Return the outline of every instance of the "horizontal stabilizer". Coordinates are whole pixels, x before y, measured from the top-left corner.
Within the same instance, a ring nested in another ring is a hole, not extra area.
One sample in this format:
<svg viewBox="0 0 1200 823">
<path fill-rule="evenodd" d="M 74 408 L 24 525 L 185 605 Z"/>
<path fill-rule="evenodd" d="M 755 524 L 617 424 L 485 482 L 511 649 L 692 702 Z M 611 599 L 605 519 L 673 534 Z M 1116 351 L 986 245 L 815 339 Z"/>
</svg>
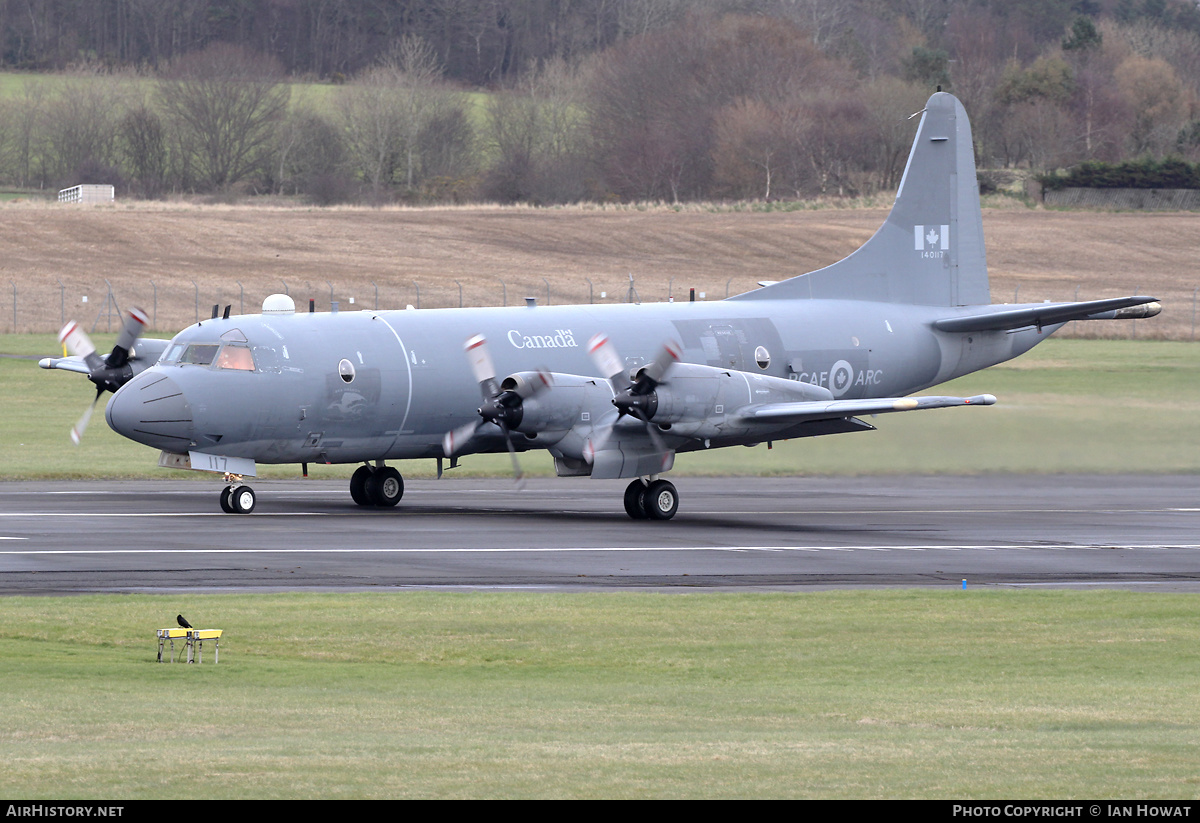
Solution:
<svg viewBox="0 0 1200 823">
<path fill-rule="evenodd" d="M 935 329 L 947 332 L 1003 331 L 1025 327 L 1054 325 L 1076 320 L 1113 319 L 1136 319 L 1156 316 L 1161 310 L 1161 305 L 1155 298 L 1147 296 L 1126 297 L 1074 303 L 1048 303 L 1012 308 L 996 305 L 991 311 L 941 319 L 933 323 Z"/>
<path fill-rule="evenodd" d="M 887 398 L 827 401 L 810 401 L 768 404 L 748 408 L 740 413 L 741 418 L 747 420 L 775 421 L 786 420 L 798 423 L 815 420 L 847 417 L 868 414 L 876 414 L 971 405 L 993 405 L 996 401 L 995 396 L 986 394 L 968 398 L 941 396 Z"/>
</svg>

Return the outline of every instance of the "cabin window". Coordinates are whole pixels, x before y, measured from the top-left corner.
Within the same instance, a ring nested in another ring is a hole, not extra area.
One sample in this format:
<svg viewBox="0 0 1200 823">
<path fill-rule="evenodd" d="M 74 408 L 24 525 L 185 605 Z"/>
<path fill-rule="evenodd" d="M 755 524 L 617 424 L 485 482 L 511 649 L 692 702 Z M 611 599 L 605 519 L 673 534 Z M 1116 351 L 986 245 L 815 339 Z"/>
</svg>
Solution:
<svg viewBox="0 0 1200 823">
<path fill-rule="evenodd" d="M 339 364 L 338 369 L 341 379 L 346 383 L 350 383 L 354 380 L 355 374 L 355 370 L 353 365 L 349 359 L 342 359 Z"/>
</svg>

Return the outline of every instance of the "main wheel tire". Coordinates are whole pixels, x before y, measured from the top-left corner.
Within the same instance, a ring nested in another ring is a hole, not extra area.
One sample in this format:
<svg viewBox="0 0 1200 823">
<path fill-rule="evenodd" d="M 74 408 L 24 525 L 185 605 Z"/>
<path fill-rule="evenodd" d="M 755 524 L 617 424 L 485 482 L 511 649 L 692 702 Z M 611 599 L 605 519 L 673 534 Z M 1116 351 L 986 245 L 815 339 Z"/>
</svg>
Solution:
<svg viewBox="0 0 1200 823">
<path fill-rule="evenodd" d="M 230 504 L 234 513 L 243 514 L 249 514 L 254 510 L 256 503 L 256 495 L 250 486 L 243 485 L 232 488 L 230 496 Z"/>
<path fill-rule="evenodd" d="M 370 478 L 373 474 L 373 470 L 369 467 L 364 465 L 356 470 L 352 475 L 350 482 L 350 491 L 353 501 L 360 506 L 368 506 L 372 505 L 372 501 L 367 489 L 367 485 Z"/>
<path fill-rule="evenodd" d="M 627 513 L 633 520 L 644 520 L 648 517 L 644 503 L 644 496 L 647 486 L 639 479 L 629 484 L 624 494 L 624 506 Z"/>
<path fill-rule="evenodd" d="M 677 491 L 673 484 L 665 480 L 658 480 L 651 483 L 645 490 L 643 497 L 643 505 L 648 517 L 654 520 L 668 520 L 674 517 L 678 509 L 679 501 Z"/>
<path fill-rule="evenodd" d="M 224 513 L 235 513 L 232 504 L 231 499 L 233 488 L 232 486 L 226 486 L 222 491 L 220 495 L 220 506 Z"/>
<path fill-rule="evenodd" d="M 398 471 L 390 466 L 374 470 L 366 485 L 366 490 L 373 504 L 382 507 L 395 507 L 403 496 L 404 488 L 403 479 Z"/>
</svg>

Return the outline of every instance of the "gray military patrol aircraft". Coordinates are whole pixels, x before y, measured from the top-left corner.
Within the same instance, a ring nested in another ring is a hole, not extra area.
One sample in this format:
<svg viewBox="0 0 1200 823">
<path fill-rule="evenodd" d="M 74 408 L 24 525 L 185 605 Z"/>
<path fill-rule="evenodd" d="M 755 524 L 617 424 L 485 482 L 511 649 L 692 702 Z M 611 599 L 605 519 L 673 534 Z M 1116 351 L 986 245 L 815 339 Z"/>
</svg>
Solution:
<svg viewBox="0 0 1200 823">
<path fill-rule="evenodd" d="M 363 463 L 350 480 L 351 497 L 359 506 L 394 507 L 404 494 L 401 474 L 384 461 L 429 458 L 454 464 L 464 454 L 509 451 L 518 480 L 517 452 L 548 449 L 559 475 L 631 479 L 623 500 L 631 518 L 668 520 L 678 511 L 678 492 L 663 476 L 681 452 L 873 429 L 859 416 L 996 402 L 990 394 L 965 398 L 908 394 L 1021 355 L 1068 321 L 1149 317 L 1162 309 L 1153 297 L 1134 296 L 1085 302 L 991 305 L 970 125 L 961 103 L 949 93 L 936 93 L 926 103 L 893 208 L 882 227 L 852 255 L 825 268 L 720 301 L 576 306 L 299 313 L 287 295 L 269 296 L 260 315 L 214 317 L 187 328 L 169 341 L 137 339 L 146 315 L 134 311 L 111 354 L 103 359 L 74 323 L 61 333 L 71 357 L 45 359 L 40 365 L 86 373 L 101 394 L 114 390 L 105 415 L 112 430 L 162 451 L 159 465 L 219 473 L 227 484 L 219 499 L 225 512 L 248 513 L 255 508 L 256 494 L 246 482 L 260 463 Z M 77 440 L 96 402 L 72 431 Z"/>
</svg>

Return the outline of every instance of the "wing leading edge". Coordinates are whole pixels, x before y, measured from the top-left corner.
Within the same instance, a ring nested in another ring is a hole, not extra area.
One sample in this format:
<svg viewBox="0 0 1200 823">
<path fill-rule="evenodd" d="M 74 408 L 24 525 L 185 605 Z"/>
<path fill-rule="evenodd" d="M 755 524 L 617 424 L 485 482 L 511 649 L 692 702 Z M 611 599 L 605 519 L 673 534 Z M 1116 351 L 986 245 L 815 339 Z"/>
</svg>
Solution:
<svg viewBox="0 0 1200 823">
<path fill-rule="evenodd" d="M 938 396 L 790 402 L 768 404 L 747 408 L 739 413 L 744 420 L 771 421 L 786 421 L 797 423 L 826 419 L 845 418 L 859 415 L 888 413 L 972 405 L 992 405 L 996 403 L 996 396 L 986 394 L 967 398 L 944 396 Z"/>
</svg>

